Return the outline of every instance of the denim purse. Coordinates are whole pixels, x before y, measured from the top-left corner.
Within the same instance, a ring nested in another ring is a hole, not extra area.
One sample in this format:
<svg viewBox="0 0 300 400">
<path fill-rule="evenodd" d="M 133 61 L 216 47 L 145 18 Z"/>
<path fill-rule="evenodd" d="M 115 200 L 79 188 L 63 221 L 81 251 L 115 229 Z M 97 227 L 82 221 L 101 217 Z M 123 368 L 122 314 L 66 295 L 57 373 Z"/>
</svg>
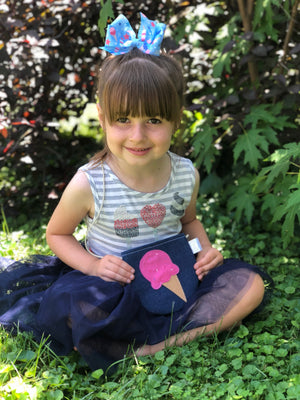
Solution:
<svg viewBox="0 0 300 400">
<path fill-rule="evenodd" d="M 135 278 L 131 283 L 132 287 L 138 295 L 144 308 L 152 313 L 159 314 L 169 314 L 175 311 L 179 311 L 187 302 L 197 288 L 199 283 L 197 276 L 193 267 L 196 260 L 189 243 L 184 234 L 180 234 L 142 246 L 122 252 L 122 259 L 132 266 L 135 270 Z"/>
</svg>

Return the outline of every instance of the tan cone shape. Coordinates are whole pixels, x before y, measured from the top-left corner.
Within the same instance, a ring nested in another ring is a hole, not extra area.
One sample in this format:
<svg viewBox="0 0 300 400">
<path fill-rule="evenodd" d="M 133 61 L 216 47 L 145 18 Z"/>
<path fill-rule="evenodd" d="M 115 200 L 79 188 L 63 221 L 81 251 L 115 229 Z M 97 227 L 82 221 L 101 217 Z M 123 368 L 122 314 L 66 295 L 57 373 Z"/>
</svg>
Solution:
<svg viewBox="0 0 300 400">
<path fill-rule="evenodd" d="M 174 293 L 184 301 L 187 302 L 187 300 L 181 284 L 179 280 L 177 275 L 172 275 L 169 281 L 162 284 L 165 287 Z"/>
</svg>

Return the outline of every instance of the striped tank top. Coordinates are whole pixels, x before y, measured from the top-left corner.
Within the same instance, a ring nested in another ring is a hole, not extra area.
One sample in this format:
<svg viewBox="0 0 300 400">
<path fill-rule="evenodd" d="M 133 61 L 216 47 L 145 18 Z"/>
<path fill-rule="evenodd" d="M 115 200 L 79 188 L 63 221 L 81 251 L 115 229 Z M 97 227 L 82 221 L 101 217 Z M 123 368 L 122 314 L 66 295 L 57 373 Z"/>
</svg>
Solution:
<svg viewBox="0 0 300 400">
<path fill-rule="evenodd" d="M 133 190 L 122 183 L 105 162 L 97 167 L 93 167 L 88 163 L 79 169 L 85 172 L 90 184 L 95 204 L 95 213 L 94 218 L 87 217 L 87 245 L 90 251 L 100 257 L 109 254 L 120 256 L 122 251 L 163 239 L 181 232 L 182 227 L 181 220 L 191 199 L 195 183 L 195 172 L 192 161 L 169 152 L 171 160 L 171 172 L 169 180 L 164 188 L 154 193 L 146 193 Z"/>
</svg>

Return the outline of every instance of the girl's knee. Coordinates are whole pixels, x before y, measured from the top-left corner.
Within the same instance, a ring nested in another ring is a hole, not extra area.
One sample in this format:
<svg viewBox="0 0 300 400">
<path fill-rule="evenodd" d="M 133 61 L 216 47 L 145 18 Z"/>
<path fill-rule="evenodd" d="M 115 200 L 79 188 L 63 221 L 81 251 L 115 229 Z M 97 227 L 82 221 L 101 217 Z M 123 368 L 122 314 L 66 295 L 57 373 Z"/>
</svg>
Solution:
<svg viewBox="0 0 300 400">
<path fill-rule="evenodd" d="M 253 280 L 252 284 L 249 289 L 248 294 L 252 300 L 253 304 L 254 309 L 255 308 L 262 302 L 264 295 L 265 289 L 264 282 L 262 278 L 259 274 L 256 273 Z"/>
<path fill-rule="evenodd" d="M 264 284 L 263 280 L 259 274 L 255 273 L 252 281 L 246 292 L 245 292 L 243 296 L 240 300 L 232 310 L 232 315 L 236 315 L 236 321 L 241 320 L 251 313 L 255 309 L 260 305 L 263 299 L 264 295 Z M 239 318 L 237 318 L 238 314 Z"/>
</svg>

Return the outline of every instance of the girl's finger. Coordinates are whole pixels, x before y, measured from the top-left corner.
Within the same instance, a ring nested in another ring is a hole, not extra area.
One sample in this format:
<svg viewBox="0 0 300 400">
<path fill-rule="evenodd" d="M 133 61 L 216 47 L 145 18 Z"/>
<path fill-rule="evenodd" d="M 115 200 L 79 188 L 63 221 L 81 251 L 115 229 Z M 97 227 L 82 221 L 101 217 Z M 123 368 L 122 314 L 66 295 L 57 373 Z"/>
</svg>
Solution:
<svg viewBox="0 0 300 400">
<path fill-rule="evenodd" d="M 128 264 L 117 258 L 109 258 L 105 260 L 103 258 L 102 260 L 101 273 L 101 277 L 105 280 L 122 282 L 123 283 L 130 283 L 134 277 L 134 269 L 129 266 Z"/>
</svg>

